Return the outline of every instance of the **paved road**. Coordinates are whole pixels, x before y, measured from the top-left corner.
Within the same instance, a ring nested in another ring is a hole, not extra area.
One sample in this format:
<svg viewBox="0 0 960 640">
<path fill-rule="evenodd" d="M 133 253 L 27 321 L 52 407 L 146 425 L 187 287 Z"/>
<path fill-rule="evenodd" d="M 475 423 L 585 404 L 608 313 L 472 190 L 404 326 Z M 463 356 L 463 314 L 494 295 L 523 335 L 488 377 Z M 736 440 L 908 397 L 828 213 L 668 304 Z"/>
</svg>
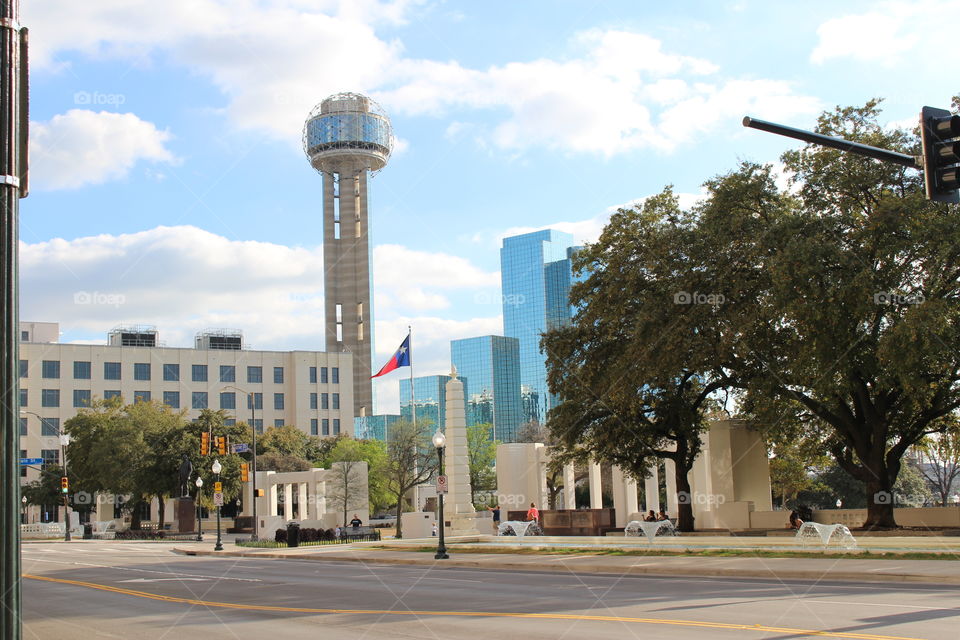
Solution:
<svg viewBox="0 0 960 640">
<path fill-rule="evenodd" d="M 23 585 L 25 638 L 49 639 L 110 638 L 163 640 L 261 638 L 421 638 L 485 640 L 489 638 L 607 638 L 722 639 L 830 637 L 845 638 L 916 638 L 956 640 L 960 626 L 960 590 L 956 587 L 727 579 L 642 577 L 367 564 L 356 562 L 308 562 L 276 559 L 184 557 L 172 554 L 166 544 L 104 542 L 25 544 L 23 550 Z M 564 558 L 544 557 L 543 563 L 565 562 Z"/>
</svg>

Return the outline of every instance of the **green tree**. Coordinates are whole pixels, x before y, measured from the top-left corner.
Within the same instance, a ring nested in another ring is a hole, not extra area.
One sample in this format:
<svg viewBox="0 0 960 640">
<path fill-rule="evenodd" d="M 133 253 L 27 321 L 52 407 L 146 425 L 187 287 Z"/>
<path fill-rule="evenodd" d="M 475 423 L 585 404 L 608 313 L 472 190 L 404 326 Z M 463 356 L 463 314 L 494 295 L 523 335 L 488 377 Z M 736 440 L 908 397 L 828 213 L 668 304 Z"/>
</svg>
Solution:
<svg viewBox="0 0 960 640">
<path fill-rule="evenodd" d="M 915 448 L 919 468 L 942 506 L 947 506 L 955 484 L 960 478 L 960 423 L 955 415 L 950 415 L 949 419 L 950 425 L 945 432 L 936 436 L 929 436 L 920 442 Z"/>
<path fill-rule="evenodd" d="M 359 441 L 349 438 L 340 440 L 330 453 L 328 467 L 331 473 L 331 478 L 327 484 L 327 498 L 332 508 L 342 512 L 342 526 L 347 526 L 350 511 L 369 506 L 368 497 L 361 491 L 364 475 L 367 471 L 362 446 Z"/>
<path fill-rule="evenodd" d="M 482 492 L 488 492 L 496 488 L 496 475 L 494 469 L 496 461 L 496 449 L 499 442 L 493 439 L 493 428 L 491 424 L 480 424 L 467 427 L 467 441 L 469 464 L 469 474 L 471 486 L 471 502 L 476 505 L 478 501 L 477 495 Z"/>
<path fill-rule="evenodd" d="M 396 538 L 402 538 L 402 515 L 405 505 L 406 496 L 411 489 L 429 480 L 438 467 L 437 453 L 430 439 L 432 426 L 429 422 L 420 422 L 414 423 L 402 420 L 392 425 L 387 444 L 387 458 L 385 470 L 386 486 L 396 501 L 397 507 L 397 521 Z"/>
</svg>

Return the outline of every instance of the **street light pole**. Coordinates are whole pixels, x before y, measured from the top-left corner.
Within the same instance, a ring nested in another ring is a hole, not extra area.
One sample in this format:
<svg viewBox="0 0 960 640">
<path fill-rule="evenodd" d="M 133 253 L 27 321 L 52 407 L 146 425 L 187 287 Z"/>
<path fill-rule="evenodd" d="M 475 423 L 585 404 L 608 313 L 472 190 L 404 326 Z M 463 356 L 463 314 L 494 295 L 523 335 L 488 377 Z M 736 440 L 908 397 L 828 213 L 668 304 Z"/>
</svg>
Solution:
<svg viewBox="0 0 960 640">
<path fill-rule="evenodd" d="M 435 555 L 435 559 L 448 559 L 449 557 L 446 551 L 444 536 L 444 495 L 438 491 L 439 527 L 439 538 L 437 551 Z M 445 436 L 438 428 L 432 439 L 437 451 L 439 463 L 439 467 L 438 472 L 441 477 L 444 473 L 443 457 L 445 446 Z"/>
<path fill-rule="evenodd" d="M 202 533 L 202 514 L 200 502 L 203 483 L 202 477 L 198 474 L 195 483 L 197 489 L 196 496 L 198 529 L 196 541 L 203 542 Z"/>
<path fill-rule="evenodd" d="M 221 509 L 220 505 L 216 505 L 217 513 L 217 541 L 214 550 L 219 551 L 223 550 L 221 535 Z M 222 470 L 222 466 L 218 459 L 213 462 L 212 470 L 216 477 L 217 484 L 220 482 L 220 471 Z"/>
</svg>

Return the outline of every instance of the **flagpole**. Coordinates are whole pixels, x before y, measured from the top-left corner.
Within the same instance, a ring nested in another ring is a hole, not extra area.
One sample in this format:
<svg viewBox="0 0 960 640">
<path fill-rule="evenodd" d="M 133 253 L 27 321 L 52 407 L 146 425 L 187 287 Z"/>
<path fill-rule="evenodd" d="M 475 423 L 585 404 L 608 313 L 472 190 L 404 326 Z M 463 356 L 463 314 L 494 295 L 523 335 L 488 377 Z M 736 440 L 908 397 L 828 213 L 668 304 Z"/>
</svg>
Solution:
<svg viewBox="0 0 960 640">
<path fill-rule="evenodd" d="M 408 337 L 407 341 L 408 347 L 408 359 L 410 370 L 411 400 L 412 421 L 415 430 L 416 426 L 416 406 L 415 395 L 412 353 L 412 328 L 408 324 Z"/>
</svg>

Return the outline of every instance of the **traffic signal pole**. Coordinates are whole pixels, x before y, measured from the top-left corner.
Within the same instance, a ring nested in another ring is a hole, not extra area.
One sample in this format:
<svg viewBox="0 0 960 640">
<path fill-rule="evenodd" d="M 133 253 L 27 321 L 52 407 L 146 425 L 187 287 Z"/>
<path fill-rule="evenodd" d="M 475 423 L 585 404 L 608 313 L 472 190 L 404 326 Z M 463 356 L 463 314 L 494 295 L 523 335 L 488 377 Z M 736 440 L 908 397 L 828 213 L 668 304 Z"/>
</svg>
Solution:
<svg viewBox="0 0 960 640">
<path fill-rule="evenodd" d="M 19 25 L 19 0 L 0 0 L 0 639 L 18 640 L 22 637 L 21 614 L 20 508 L 19 445 L 18 268 L 18 233 L 19 199 L 27 195 L 27 161 L 26 148 L 28 115 L 27 110 L 28 85 L 27 80 L 27 30 Z"/>
</svg>

